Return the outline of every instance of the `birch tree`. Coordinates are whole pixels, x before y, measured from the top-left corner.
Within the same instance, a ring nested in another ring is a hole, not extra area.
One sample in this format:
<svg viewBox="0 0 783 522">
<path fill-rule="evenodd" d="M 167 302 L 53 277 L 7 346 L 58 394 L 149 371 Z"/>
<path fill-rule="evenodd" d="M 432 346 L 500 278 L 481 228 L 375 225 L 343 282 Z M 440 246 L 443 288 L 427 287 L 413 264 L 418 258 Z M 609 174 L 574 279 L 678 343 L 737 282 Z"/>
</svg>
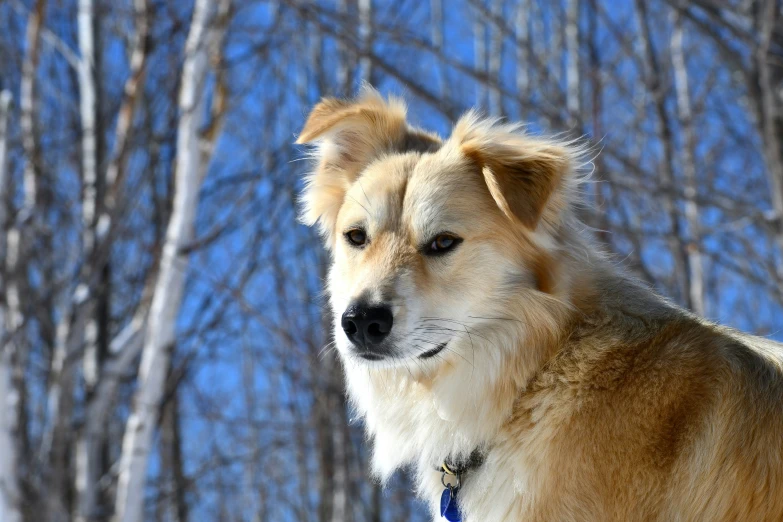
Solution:
<svg viewBox="0 0 783 522">
<path fill-rule="evenodd" d="M 515 84 L 518 95 L 522 100 L 526 100 L 529 95 L 529 75 L 528 70 L 530 66 L 529 55 L 529 30 L 530 22 L 529 20 L 531 0 L 521 0 L 516 7 L 515 18 L 515 47 L 516 51 L 515 76 Z"/>
<path fill-rule="evenodd" d="M 209 0 L 197 0 L 185 48 L 185 59 L 182 70 L 179 104 L 180 115 L 177 131 L 177 149 L 175 189 L 172 209 L 150 307 L 150 320 L 145 336 L 139 375 L 138 390 L 134 398 L 134 409 L 127 422 L 121 455 L 115 519 L 125 522 L 140 522 L 143 518 L 144 488 L 153 432 L 160 412 L 165 380 L 175 339 L 176 322 L 182 300 L 188 261 L 186 250 L 192 242 L 200 189 L 207 171 L 225 108 L 221 100 L 225 86 L 218 81 L 215 110 L 208 133 L 202 131 L 207 99 L 203 90 L 209 70 L 210 54 L 217 56 L 221 55 L 230 5 L 228 0 L 223 0 L 216 6 Z"/>
<path fill-rule="evenodd" d="M 14 352 L 11 344 L 5 340 L 8 335 L 6 327 L 7 311 L 3 305 L 0 309 L 0 331 L 3 342 L 0 346 L 0 455 L 4 456 L 0 460 L 0 519 L 12 522 L 21 521 L 20 500 L 16 458 L 17 450 L 17 420 L 16 415 L 17 409 L 18 393 L 15 389 L 13 380 Z M 8 163 L 8 121 L 10 117 L 12 96 L 9 91 L 3 89 L 0 93 L 0 227 L 6 229 L 8 214 L 5 203 L 8 197 L 9 170 Z M 0 254 L 5 258 L 6 250 L 4 240 L 0 246 Z"/>
<path fill-rule="evenodd" d="M 493 81 L 493 85 L 489 90 L 489 114 L 495 116 L 499 116 L 503 114 L 502 97 L 499 86 L 501 79 L 500 71 L 502 64 L 502 60 L 504 39 L 501 29 L 494 23 L 490 30 L 490 47 L 488 55 L 487 68 L 487 73 Z M 492 0 L 491 11 L 495 17 L 503 17 L 504 4 L 503 0 Z"/>
<path fill-rule="evenodd" d="M 694 158 L 695 152 L 695 138 L 693 129 L 688 74 L 683 47 L 683 30 L 681 17 L 675 13 L 673 21 L 673 30 L 671 40 L 672 61 L 674 72 L 678 116 L 682 127 L 681 162 L 685 183 L 685 214 L 688 226 L 688 240 L 687 249 L 689 276 L 689 285 L 690 301 L 693 311 L 702 316 L 705 314 L 703 265 L 701 253 L 701 220 L 698 203 L 696 201 L 697 185 Z"/>
<path fill-rule="evenodd" d="M 372 0 L 358 0 L 359 23 L 361 43 L 363 52 L 363 56 L 360 61 L 362 73 L 362 82 L 372 83 L 372 61 L 366 56 L 372 53 L 373 39 L 374 39 L 373 30 L 373 9 Z"/>
<path fill-rule="evenodd" d="M 567 0 L 565 29 L 566 35 L 565 39 L 567 52 L 566 59 L 567 107 L 570 121 L 572 126 L 576 126 L 581 117 L 581 102 L 580 98 L 582 90 L 580 87 L 580 62 L 579 58 L 580 50 L 580 33 L 579 29 L 580 17 L 580 0 Z"/>
<path fill-rule="evenodd" d="M 479 12 L 474 15 L 472 24 L 473 38 L 473 61 L 476 74 L 482 76 L 487 74 L 487 27 L 486 22 L 478 9 Z M 476 87 L 475 102 L 478 107 L 486 107 L 487 101 L 487 86 L 486 82 L 477 82 Z M 481 7 L 485 9 L 484 0 L 478 0 Z"/>
</svg>

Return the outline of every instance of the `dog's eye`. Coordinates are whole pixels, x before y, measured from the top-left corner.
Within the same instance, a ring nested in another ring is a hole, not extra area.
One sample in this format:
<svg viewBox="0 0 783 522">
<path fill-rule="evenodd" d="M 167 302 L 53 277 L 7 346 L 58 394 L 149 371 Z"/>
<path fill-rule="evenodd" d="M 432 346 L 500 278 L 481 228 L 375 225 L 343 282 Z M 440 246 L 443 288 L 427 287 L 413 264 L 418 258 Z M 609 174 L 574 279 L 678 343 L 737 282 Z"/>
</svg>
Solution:
<svg viewBox="0 0 783 522">
<path fill-rule="evenodd" d="M 437 255 L 444 254 L 454 248 L 460 243 L 462 242 L 462 239 L 447 233 L 443 233 L 434 237 L 428 244 L 426 252 L 429 255 Z"/>
<path fill-rule="evenodd" d="M 349 243 L 355 246 L 359 246 L 360 247 L 366 244 L 367 240 L 366 232 L 362 229 L 357 228 L 346 231 L 344 234 Z"/>
</svg>

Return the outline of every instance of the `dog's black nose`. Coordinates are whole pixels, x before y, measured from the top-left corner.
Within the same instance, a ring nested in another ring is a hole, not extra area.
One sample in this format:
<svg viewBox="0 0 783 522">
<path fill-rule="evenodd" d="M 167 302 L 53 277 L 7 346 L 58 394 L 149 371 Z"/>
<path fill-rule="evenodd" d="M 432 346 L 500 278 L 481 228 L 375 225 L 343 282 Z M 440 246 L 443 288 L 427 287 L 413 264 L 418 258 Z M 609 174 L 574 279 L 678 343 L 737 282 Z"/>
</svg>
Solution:
<svg viewBox="0 0 783 522">
<path fill-rule="evenodd" d="M 393 315 L 390 308 L 385 306 L 370 306 L 358 304 L 353 304 L 348 307 L 342 316 L 341 325 L 349 340 L 357 347 L 361 349 L 369 349 L 381 343 L 390 333 L 393 323 Z"/>
</svg>

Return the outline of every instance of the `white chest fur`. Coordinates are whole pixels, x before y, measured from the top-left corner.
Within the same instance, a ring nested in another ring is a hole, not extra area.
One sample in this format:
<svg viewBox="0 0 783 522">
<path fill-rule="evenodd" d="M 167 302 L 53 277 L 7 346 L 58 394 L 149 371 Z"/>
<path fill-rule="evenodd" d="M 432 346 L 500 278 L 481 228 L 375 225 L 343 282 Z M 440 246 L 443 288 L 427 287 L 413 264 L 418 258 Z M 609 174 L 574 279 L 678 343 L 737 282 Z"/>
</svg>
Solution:
<svg viewBox="0 0 783 522">
<path fill-rule="evenodd" d="M 475 361 L 488 367 L 481 368 L 459 363 L 433 381 L 400 369 L 368 371 L 366 367 L 346 362 L 346 373 L 351 397 L 359 413 L 363 416 L 373 444 L 372 469 L 384 482 L 400 467 L 412 464 L 416 471 L 419 496 L 430 503 L 435 515 L 443 488 L 440 475 L 434 468 L 448 458 L 466 458 L 477 448 L 493 448 L 487 455 L 485 463 L 465 478 L 459 496 L 465 521 L 506 521 L 509 512 L 518 512 L 529 496 L 526 492 L 529 488 L 525 463 L 508 461 L 512 452 L 503 449 L 501 429 L 512 410 L 514 394 L 499 393 L 493 378 L 501 374 L 500 369 L 494 366 L 501 361 L 490 358 Z"/>
</svg>

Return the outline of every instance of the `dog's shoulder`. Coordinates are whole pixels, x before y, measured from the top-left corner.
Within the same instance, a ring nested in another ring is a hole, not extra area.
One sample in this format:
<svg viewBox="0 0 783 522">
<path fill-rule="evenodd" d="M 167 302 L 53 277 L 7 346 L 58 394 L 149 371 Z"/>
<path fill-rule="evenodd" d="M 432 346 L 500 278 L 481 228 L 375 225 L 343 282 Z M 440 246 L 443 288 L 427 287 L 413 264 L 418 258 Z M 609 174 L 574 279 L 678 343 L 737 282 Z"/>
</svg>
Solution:
<svg viewBox="0 0 783 522">
<path fill-rule="evenodd" d="M 649 510 L 660 516 L 660 505 L 692 506 L 696 519 L 708 514 L 751 513 L 752 504 L 783 485 L 779 464 L 783 453 L 783 345 L 718 326 L 653 297 L 636 296 L 632 307 L 607 306 L 573 326 L 563 342 L 562 350 L 545 366 L 522 397 L 507 432 L 545 455 L 558 474 L 549 478 L 561 482 L 563 476 L 574 476 L 582 492 L 596 498 L 615 499 L 606 507 L 609 518 L 624 519 L 623 507 L 639 501 L 634 492 L 650 490 Z M 707 492 L 710 488 L 733 500 L 739 512 L 714 504 Z M 697 477 L 699 469 L 711 472 Z"/>
</svg>

